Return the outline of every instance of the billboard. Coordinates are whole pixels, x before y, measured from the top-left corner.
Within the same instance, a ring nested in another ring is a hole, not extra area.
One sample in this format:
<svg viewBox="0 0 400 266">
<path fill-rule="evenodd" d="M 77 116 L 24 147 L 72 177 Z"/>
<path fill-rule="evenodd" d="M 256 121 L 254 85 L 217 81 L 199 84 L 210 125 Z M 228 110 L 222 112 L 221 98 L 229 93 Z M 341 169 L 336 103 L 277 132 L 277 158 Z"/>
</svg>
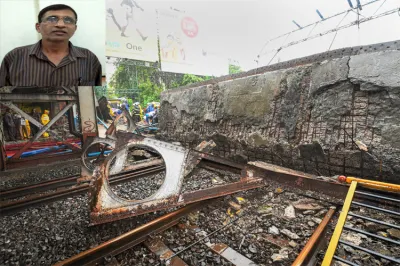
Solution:
<svg viewBox="0 0 400 266">
<path fill-rule="evenodd" d="M 161 65 L 162 71 L 178 73 L 187 73 L 201 75 L 215 76 L 228 75 L 229 69 L 228 60 L 220 57 L 210 52 L 210 40 L 206 40 L 206 35 L 202 30 L 196 19 L 184 13 L 172 10 L 158 10 L 158 23 L 160 47 Z"/>
<path fill-rule="evenodd" d="M 158 61 L 157 31 L 156 22 L 156 13 L 153 7 L 149 6 L 145 1 L 121 0 L 106 0 L 106 56 L 133 59 L 153 62 Z"/>
</svg>

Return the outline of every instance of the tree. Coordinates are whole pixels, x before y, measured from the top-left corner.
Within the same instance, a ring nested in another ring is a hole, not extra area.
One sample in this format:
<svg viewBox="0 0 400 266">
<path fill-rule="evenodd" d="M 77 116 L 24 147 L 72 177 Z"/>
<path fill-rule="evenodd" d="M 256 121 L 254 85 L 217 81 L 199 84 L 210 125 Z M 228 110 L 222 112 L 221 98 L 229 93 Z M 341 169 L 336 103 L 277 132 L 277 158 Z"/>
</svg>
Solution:
<svg viewBox="0 0 400 266">
<path fill-rule="evenodd" d="M 242 70 L 240 66 L 236 65 L 234 65 L 230 64 L 229 67 L 229 74 L 234 74 L 242 72 Z"/>
<path fill-rule="evenodd" d="M 109 85 L 111 89 L 114 93 L 120 97 L 123 96 L 131 99 L 133 98 L 138 101 L 143 105 L 145 105 L 149 102 L 154 101 L 159 101 L 161 91 L 163 90 L 160 82 L 157 82 L 157 76 L 156 78 L 157 69 L 152 67 L 141 66 L 129 64 L 129 60 L 125 59 L 119 59 L 116 63 L 117 68 L 112 77 Z"/>
<path fill-rule="evenodd" d="M 136 65 L 138 62 L 127 59 L 120 59 L 115 63 L 116 70 L 111 78 L 109 86 L 111 92 L 119 97 L 123 96 L 127 98 L 133 98 L 138 101 L 143 105 L 145 105 L 149 102 L 160 100 L 160 93 L 165 89 L 171 89 L 211 79 L 211 77 L 205 76 L 199 76 L 191 74 L 186 74 L 163 72 L 154 67 L 148 67 L 140 65 Z"/>
</svg>

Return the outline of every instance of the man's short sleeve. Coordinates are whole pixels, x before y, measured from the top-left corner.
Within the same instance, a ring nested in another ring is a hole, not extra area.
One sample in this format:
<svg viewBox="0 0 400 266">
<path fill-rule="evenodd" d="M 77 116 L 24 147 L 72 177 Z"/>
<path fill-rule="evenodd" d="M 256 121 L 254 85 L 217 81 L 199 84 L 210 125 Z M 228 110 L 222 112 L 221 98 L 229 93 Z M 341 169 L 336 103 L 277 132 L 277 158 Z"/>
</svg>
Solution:
<svg viewBox="0 0 400 266">
<path fill-rule="evenodd" d="M 1 64 L 0 69 L 0 87 L 6 86 L 10 86 L 11 84 L 9 78 L 10 80 L 10 75 L 9 70 L 10 72 L 10 67 L 12 60 L 13 57 L 12 52 L 7 53 L 4 58 Z"/>
<path fill-rule="evenodd" d="M 97 63 L 98 64 L 96 68 L 98 68 L 95 71 L 95 86 L 102 86 L 102 70 L 101 65 L 97 58 L 96 57 Z"/>
</svg>

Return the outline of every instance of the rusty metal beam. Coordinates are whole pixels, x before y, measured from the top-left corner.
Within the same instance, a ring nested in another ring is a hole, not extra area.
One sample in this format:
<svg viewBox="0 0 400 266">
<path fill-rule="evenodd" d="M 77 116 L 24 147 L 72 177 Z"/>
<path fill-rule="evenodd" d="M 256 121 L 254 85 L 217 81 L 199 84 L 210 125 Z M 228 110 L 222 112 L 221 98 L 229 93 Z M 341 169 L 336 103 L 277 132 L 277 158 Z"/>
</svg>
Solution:
<svg viewBox="0 0 400 266">
<path fill-rule="evenodd" d="M 53 94 L 41 94 L 33 93 L 29 94 L 9 93 L 0 93 L 0 101 L 4 101 L 25 102 L 45 102 L 70 101 L 74 101 L 78 100 L 77 95 Z"/>
<path fill-rule="evenodd" d="M 52 154 L 44 154 L 42 155 L 37 155 L 30 158 L 21 158 L 17 160 L 8 160 L 6 163 L 6 169 L 8 170 L 21 168 L 32 167 L 40 165 L 49 164 L 54 162 L 56 157 Z M 76 152 L 72 152 L 72 153 L 61 154 L 57 155 L 57 161 L 65 161 L 77 159 L 79 158 L 81 154 Z"/>
<path fill-rule="evenodd" d="M 4 147 L 4 143 L 2 139 L 0 141 L 0 171 L 4 171 L 6 168 L 6 162 L 7 158 L 6 151 Z M 0 134 L 2 133 L 0 130 Z M 2 136 L 0 136 L 0 137 L 4 137 Z"/>
<path fill-rule="evenodd" d="M 265 185 L 263 178 L 251 178 L 247 179 L 245 178 L 240 180 L 241 181 L 224 185 L 209 188 L 185 193 L 180 196 L 178 201 L 183 203 L 188 202 L 193 202 L 201 200 L 224 196 L 237 192 L 252 189 L 261 187 Z"/>
<path fill-rule="evenodd" d="M 343 199 L 347 196 L 348 187 L 339 183 L 338 181 L 331 179 L 321 179 L 316 176 L 287 168 L 282 167 L 262 162 L 249 162 L 245 170 L 251 176 L 264 178 L 266 180 L 271 180 L 281 184 L 281 185 L 290 187 L 295 188 L 299 188 L 303 190 L 309 190 L 325 194 L 339 199 Z"/>
</svg>

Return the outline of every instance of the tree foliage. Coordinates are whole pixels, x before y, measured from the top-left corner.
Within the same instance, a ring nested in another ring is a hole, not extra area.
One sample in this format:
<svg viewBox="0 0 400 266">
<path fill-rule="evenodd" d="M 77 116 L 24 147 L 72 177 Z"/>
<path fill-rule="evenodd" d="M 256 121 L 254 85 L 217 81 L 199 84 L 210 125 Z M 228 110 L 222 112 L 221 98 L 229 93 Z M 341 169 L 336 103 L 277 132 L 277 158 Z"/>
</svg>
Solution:
<svg viewBox="0 0 400 266">
<path fill-rule="evenodd" d="M 149 102 L 160 100 L 160 94 L 163 90 L 175 88 L 210 79 L 212 77 L 204 76 L 199 76 L 191 74 L 184 74 L 163 72 L 156 68 L 129 64 L 130 60 L 124 59 L 119 59 L 116 63 L 116 69 L 109 83 L 109 95 L 107 96 L 115 95 L 119 97 L 125 97 L 139 102 L 143 105 L 145 105 Z"/>
<path fill-rule="evenodd" d="M 163 87 L 157 79 L 157 69 L 150 67 L 140 66 L 129 64 L 127 64 L 128 61 L 124 59 L 120 59 L 116 65 L 117 67 L 115 72 L 111 79 L 109 86 L 112 92 L 119 97 L 125 97 L 139 102 L 144 105 L 152 101 L 159 101 L 160 97 L 160 94 L 163 89 Z"/>
<path fill-rule="evenodd" d="M 231 64 L 229 66 L 229 74 L 234 74 L 242 72 L 242 70 L 240 66 Z"/>
</svg>

